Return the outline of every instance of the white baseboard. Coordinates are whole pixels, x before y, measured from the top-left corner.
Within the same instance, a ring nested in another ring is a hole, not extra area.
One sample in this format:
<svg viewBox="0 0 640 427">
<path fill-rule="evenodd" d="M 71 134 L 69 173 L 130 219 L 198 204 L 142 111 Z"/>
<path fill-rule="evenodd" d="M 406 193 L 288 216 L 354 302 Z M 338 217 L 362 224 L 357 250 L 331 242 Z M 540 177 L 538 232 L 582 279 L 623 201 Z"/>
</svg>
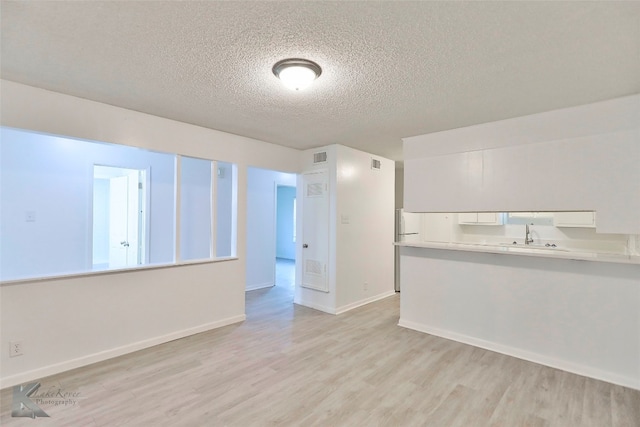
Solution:
<svg viewBox="0 0 640 427">
<path fill-rule="evenodd" d="M 336 310 L 336 314 L 341 314 L 356 308 L 379 300 L 395 295 L 395 290 L 391 290 L 377 295 L 360 300 L 337 308 Z"/>
<path fill-rule="evenodd" d="M 624 376 L 611 372 L 561 359 L 559 359 L 517 348 L 469 336 L 450 331 L 432 327 L 426 325 L 400 318 L 398 325 L 399 326 L 436 336 L 467 344 L 521 359 L 580 375 L 600 380 L 638 390 L 640 390 L 640 378 L 632 378 Z"/>
<path fill-rule="evenodd" d="M 321 311 L 326 313 L 335 315 L 336 314 L 336 310 L 330 307 L 328 307 L 318 304 L 303 300 L 304 299 L 294 298 L 294 303 L 300 305 L 317 310 Z"/>
<path fill-rule="evenodd" d="M 245 291 L 249 291 L 266 288 L 275 286 L 274 282 L 266 282 L 262 283 L 253 285 L 247 285 L 245 289 Z"/>
<path fill-rule="evenodd" d="M 40 379 L 49 376 L 123 355 L 188 336 L 247 320 L 244 314 L 178 331 L 161 336 L 152 338 L 115 348 L 91 354 L 74 359 L 54 364 L 40 368 L 16 374 L 0 379 L 0 388 L 4 388 L 13 386 Z"/>
<path fill-rule="evenodd" d="M 336 309 L 298 298 L 294 298 L 294 303 L 300 305 L 311 308 L 331 314 L 338 315 L 361 306 L 386 298 L 390 296 L 395 295 L 395 290 L 392 290 L 361 300 L 340 307 Z"/>
</svg>

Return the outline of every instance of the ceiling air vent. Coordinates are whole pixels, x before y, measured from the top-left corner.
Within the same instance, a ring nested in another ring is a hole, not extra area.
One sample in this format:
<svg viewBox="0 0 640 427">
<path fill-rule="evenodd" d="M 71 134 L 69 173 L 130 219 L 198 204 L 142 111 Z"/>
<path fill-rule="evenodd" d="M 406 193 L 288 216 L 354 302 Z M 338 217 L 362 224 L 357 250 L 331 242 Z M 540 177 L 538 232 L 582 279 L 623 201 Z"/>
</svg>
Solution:
<svg viewBox="0 0 640 427">
<path fill-rule="evenodd" d="M 325 163 L 327 160 L 327 152 L 317 152 L 319 153 L 314 153 L 313 158 L 313 163 L 316 164 L 321 163 Z"/>
<path fill-rule="evenodd" d="M 376 159 L 371 158 L 371 169 L 378 170 L 382 169 L 381 168 L 381 161 Z"/>
</svg>

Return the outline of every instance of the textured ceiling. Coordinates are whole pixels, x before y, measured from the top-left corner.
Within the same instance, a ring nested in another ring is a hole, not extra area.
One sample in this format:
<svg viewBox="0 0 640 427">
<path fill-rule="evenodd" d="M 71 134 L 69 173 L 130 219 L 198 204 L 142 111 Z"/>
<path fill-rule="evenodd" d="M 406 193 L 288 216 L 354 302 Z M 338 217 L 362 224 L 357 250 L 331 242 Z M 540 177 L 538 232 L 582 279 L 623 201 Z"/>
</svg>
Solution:
<svg viewBox="0 0 640 427">
<path fill-rule="evenodd" d="M 640 2 L 226 2 L 210 1 L 10 2 L 1 2 L 1 78 L 300 149 L 338 143 L 398 160 L 402 158 L 401 138 L 602 100 L 640 92 Z M 322 66 L 323 74 L 306 92 L 287 91 L 271 73 L 272 64 L 288 56 L 311 59 Z"/>
</svg>

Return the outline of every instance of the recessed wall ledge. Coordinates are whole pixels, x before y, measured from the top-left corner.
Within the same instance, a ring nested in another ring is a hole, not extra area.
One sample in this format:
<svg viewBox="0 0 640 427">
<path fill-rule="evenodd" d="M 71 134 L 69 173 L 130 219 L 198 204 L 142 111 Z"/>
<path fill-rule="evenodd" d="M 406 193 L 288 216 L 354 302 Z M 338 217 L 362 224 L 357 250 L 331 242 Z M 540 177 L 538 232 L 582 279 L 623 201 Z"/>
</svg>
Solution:
<svg viewBox="0 0 640 427">
<path fill-rule="evenodd" d="M 150 264 L 133 267 L 116 269 L 94 270 L 86 271 L 36 277 L 10 279 L 0 281 L 0 286 L 6 286 L 32 282 L 36 282 L 60 280 L 70 278 L 77 278 L 93 276 L 118 274 L 170 268 L 182 267 L 196 265 L 207 264 L 239 260 L 235 255 L 228 257 L 222 257 L 213 259 L 191 260 L 174 263 L 158 264 Z"/>
</svg>

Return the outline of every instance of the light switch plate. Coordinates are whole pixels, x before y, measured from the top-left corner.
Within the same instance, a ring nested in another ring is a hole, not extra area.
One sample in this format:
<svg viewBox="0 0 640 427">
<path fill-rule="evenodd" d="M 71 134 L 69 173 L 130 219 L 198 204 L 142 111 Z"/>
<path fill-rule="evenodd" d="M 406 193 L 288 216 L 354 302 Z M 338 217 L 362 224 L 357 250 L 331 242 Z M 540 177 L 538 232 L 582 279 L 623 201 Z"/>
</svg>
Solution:
<svg viewBox="0 0 640 427">
<path fill-rule="evenodd" d="M 25 221 L 28 222 L 35 222 L 36 220 L 36 212 L 34 211 L 26 211 L 25 214 Z"/>
</svg>

